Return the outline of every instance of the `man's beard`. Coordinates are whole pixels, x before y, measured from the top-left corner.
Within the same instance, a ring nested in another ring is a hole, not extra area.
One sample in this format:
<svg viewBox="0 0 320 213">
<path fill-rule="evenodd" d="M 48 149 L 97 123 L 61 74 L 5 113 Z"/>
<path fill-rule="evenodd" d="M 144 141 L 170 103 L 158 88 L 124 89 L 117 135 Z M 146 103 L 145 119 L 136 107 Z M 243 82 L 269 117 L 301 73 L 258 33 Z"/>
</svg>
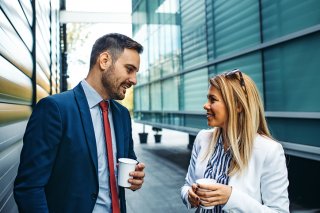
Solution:
<svg viewBox="0 0 320 213">
<path fill-rule="evenodd" d="M 111 65 L 107 70 L 106 72 L 102 74 L 101 82 L 110 99 L 121 100 L 123 100 L 125 96 L 120 90 L 120 85 L 117 85 L 117 82 L 115 76 L 115 70 L 114 65 Z"/>
</svg>

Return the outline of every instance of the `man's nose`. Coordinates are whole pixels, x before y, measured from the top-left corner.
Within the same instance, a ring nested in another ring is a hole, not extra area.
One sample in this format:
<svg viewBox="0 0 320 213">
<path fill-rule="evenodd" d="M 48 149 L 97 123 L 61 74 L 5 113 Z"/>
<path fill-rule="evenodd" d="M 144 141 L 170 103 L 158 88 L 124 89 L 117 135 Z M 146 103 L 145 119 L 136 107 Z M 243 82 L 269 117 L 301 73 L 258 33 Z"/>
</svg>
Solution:
<svg viewBox="0 0 320 213">
<path fill-rule="evenodd" d="M 132 85 L 136 85 L 137 83 L 137 77 L 136 73 L 135 73 L 131 75 L 129 80 Z"/>
</svg>

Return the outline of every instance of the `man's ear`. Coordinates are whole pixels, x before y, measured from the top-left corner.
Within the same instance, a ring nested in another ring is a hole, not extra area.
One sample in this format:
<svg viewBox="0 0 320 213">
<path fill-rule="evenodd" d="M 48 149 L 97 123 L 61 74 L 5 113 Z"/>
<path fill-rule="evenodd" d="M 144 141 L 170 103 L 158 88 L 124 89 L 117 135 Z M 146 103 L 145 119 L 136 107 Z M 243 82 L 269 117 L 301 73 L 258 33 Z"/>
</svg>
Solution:
<svg viewBox="0 0 320 213">
<path fill-rule="evenodd" d="M 103 52 L 99 55 L 98 62 L 99 66 L 101 70 L 106 70 L 112 63 L 112 59 L 110 54 L 106 51 L 104 52 Z"/>
</svg>

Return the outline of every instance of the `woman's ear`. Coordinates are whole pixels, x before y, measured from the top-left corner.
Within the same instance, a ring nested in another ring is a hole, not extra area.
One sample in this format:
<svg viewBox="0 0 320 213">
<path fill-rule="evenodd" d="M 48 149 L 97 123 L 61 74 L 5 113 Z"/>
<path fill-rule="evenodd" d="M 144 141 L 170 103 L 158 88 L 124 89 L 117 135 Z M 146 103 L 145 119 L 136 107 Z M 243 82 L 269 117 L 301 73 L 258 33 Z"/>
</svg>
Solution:
<svg viewBox="0 0 320 213">
<path fill-rule="evenodd" d="M 101 70 L 106 70 L 112 63 L 112 59 L 110 54 L 106 51 L 102 53 L 101 53 L 98 59 L 98 63 Z"/>
<path fill-rule="evenodd" d="M 236 106 L 237 104 L 236 109 L 238 114 L 239 113 L 243 111 L 243 107 L 240 103 L 239 105 L 239 101 L 237 101 Z"/>
</svg>

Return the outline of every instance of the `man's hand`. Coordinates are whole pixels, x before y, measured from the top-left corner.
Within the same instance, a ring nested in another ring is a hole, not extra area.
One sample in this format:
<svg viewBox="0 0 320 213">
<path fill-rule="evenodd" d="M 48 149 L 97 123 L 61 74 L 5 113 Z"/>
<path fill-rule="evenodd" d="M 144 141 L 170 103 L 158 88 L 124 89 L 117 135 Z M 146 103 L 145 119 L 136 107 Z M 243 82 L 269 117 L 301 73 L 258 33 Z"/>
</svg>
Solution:
<svg viewBox="0 0 320 213">
<path fill-rule="evenodd" d="M 134 191 L 141 188 L 144 181 L 145 174 L 143 170 L 144 170 L 145 166 L 143 163 L 136 164 L 135 171 L 130 173 L 130 177 L 131 176 L 133 177 L 129 179 L 128 182 L 131 183 L 130 189 Z"/>
</svg>

